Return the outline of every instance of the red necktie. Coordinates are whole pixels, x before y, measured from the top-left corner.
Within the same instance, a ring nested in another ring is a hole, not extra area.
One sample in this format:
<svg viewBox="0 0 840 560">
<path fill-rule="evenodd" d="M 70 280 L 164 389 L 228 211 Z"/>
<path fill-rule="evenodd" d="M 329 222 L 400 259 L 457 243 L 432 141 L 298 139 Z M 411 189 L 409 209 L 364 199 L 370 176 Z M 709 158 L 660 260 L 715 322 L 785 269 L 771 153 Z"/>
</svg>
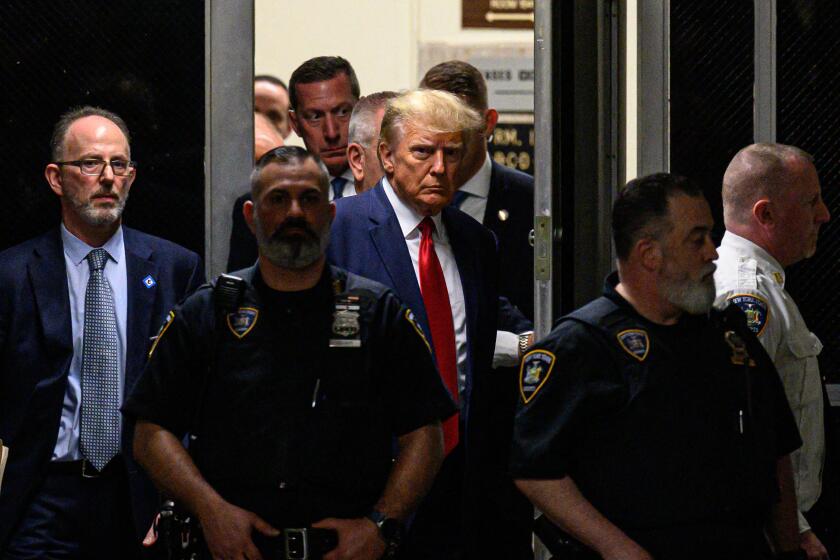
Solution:
<svg viewBox="0 0 840 560">
<path fill-rule="evenodd" d="M 444 274 L 436 253 L 432 236 L 436 228 L 430 217 L 425 217 L 419 225 L 421 236 L 419 259 L 420 288 L 429 323 L 434 351 L 442 381 L 457 404 L 459 399 L 456 347 L 452 313 Z M 443 423 L 445 450 L 446 455 L 459 443 L 459 415 L 455 414 Z"/>
</svg>

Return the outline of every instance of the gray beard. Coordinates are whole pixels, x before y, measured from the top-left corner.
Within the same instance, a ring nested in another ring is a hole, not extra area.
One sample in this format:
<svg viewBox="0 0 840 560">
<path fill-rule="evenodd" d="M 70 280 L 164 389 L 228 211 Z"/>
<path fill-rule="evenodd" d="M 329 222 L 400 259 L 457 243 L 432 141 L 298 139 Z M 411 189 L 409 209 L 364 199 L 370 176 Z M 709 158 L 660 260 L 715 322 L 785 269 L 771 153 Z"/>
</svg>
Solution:
<svg viewBox="0 0 840 560">
<path fill-rule="evenodd" d="M 681 282 L 670 279 L 663 279 L 661 291 L 666 300 L 676 307 L 690 314 L 698 315 L 708 313 L 714 303 L 716 292 L 714 281 L 711 275 L 708 280 L 692 281 L 685 281 Z"/>
<path fill-rule="evenodd" d="M 121 217 L 127 200 L 127 196 L 118 200 L 113 208 L 106 208 L 98 209 L 89 201 L 83 203 L 71 198 L 72 204 L 80 217 L 85 223 L 91 226 L 98 227 L 112 224 L 118 221 Z"/>
<path fill-rule="evenodd" d="M 330 230 L 329 223 L 321 232 L 318 241 L 304 236 L 292 239 L 279 239 L 265 235 L 260 224 L 257 221 L 257 239 L 261 255 L 266 257 L 272 264 L 280 268 L 298 270 L 312 265 L 323 255 L 329 242 Z"/>
</svg>

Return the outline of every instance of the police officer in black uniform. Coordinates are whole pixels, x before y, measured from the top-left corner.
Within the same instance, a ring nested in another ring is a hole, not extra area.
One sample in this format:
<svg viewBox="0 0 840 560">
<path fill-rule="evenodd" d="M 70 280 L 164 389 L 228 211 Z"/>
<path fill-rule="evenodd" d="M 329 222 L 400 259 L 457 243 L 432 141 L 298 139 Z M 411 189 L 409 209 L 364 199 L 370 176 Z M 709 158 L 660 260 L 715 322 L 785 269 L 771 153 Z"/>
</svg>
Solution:
<svg viewBox="0 0 840 560">
<path fill-rule="evenodd" d="M 796 510 L 789 456 L 801 443 L 777 373 L 738 309 L 710 313 L 715 294 L 713 276 L 716 253 L 710 234 L 714 222 L 701 190 L 682 178 L 663 173 L 632 180 L 620 193 L 613 208 L 613 230 L 619 270 L 607 279 L 604 296 L 563 318 L 547 338 L 537 343 L 521 362 L 519 394 L 511 468 L 520 488 L 549 518 L 590 550 L 580 558 L 664 559 L 765 558 L 771 554 L 762 531 L 768 528 L 774 553 L 797 558 Z"/>
<path fill-rule="evenodd" d="M 260 255 L 257 265 L 238 274 L 245 282 L 223 276 L 215 284 L 199 290 L 171 313 L 152 348 L 150 363 L 123 410 L 137 419 L 135 455 L 159 486 L 198 518 L 212 558 L 303 558 L 302 539 L 306 539 L 307 557 L 375 559 L 395 552 L 402 525 L 431 484 L 444 456 L 440 421 L 456 410 L 433 365 L 429 348 L 410 311 L 385 287 L 326 264 L 324 256 L 334 209 L 328 201 L 328 174 L 320 160 L 299 147 L 280 147 L 260 158 L 252 177 L 253 203 L 246 203 L 244 213 L 258 240 Z M 189 455 L 179 442 L 188 433 L 191 441 Z"/>
</svg>

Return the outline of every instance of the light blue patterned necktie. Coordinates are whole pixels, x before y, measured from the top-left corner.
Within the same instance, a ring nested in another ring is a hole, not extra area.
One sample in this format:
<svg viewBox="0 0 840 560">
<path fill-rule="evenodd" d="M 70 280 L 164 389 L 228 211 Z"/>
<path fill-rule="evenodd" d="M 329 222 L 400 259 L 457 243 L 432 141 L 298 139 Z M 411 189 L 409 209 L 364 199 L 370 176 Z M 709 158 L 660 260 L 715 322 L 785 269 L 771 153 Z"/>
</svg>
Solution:
<svg viewBox="0 0 840 560">
<path fill-rule="evenodd" d="M 85 296 L 81 384 L 82 391 L 80 444 L 82 454 L 100 472 L 120 450 L 119 417 L 119 356 L 115 309 L 112 292 L 102 271 L 110 255 L 102 248 L 96 248 L 87 255 L 90 273 Z"/>
</svg>

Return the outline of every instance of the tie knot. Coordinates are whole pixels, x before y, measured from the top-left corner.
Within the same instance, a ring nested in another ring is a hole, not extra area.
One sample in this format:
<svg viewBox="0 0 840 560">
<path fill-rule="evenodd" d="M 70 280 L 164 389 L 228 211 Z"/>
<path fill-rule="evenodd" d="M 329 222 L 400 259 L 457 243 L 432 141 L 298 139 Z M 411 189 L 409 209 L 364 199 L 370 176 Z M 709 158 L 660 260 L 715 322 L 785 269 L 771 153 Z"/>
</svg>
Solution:
<svg viewBox="0 0 840 560">
<path fill-rule="evenodd" d="M 434 222 L 431 217 L 427 216 L 420 222 L 418 227 L 420 230 L 423 237 L 429 237 L 433 234 L 436 229 Z"/>
<path fill-rule="evenodd" d="M 107 252 L 104 248 L 96 248 L 89 252 L 86 258 L 87 258 L 91 272 L 101 270 L 103 269 L 109 256 Z"/>
<path fill-rule="evenodd" d="M 344 186 L 348 179 L 338 176 L 330 180 L 331 184 L 334 195 L 334 198 L 342 198 L 343 194 Z"/>
</svg>

